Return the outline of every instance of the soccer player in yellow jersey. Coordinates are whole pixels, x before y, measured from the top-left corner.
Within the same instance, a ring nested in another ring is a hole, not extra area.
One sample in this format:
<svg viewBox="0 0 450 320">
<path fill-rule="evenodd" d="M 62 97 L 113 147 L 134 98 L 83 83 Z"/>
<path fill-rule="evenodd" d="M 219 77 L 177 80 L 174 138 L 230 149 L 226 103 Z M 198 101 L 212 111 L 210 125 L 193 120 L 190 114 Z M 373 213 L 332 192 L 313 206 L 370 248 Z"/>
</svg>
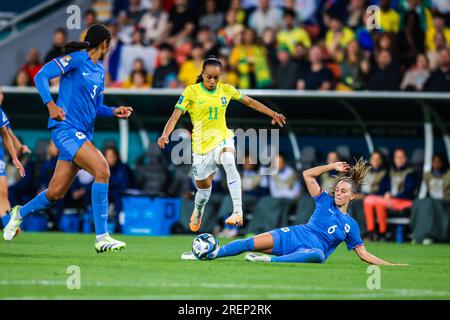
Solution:
<svg viewBox="0 0 450 320">
<path fill-rule="evenodd" d="M 197 190 L 195 197 L 195 206 L 190 221 L 190 230 L 197 233 L 201 225 L 204 208 L 210 197 L 213 175 L 218 169 L 218 165 L 222 165 L 225 171 L 229 190 L 233 204 L 233 213 L 224 222 L 229 225 L 242 226 L 243 221 L 241 179 L 236 167 L 235 160 L 234 133 L 227 128 L 225 116 L 227 107 L 231 99 L 237 100 L 255 110 L 265 114 L 271 118 L 273 125 L 277 124 L 282 128 L 286 122 L 285 117 L 253 99 L 242 94 L 231 85 L 219 82 L 223 71 L 220 61 L 214 57 L 210 57 L 204 61 L 202 71 L 198 78 L 197 83 L 186 87 L 179 99 L 171 116 L 166 125 L 162 134 L 158 139 L 158 145 L 163 149 L 169 142 L 169 137 L 182 114 L 189 112 L 193 126 L 192 139 L 193 169 Z"/>
</svg>

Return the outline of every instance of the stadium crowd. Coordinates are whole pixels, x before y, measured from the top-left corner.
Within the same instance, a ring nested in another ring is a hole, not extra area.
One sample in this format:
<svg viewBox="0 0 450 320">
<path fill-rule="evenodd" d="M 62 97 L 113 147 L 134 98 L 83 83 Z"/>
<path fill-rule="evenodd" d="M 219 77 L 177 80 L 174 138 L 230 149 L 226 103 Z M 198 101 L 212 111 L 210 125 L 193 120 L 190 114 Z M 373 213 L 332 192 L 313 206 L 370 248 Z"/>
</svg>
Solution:
<svg viewBox="0 0 450 320">
<path fill-rule="evenodd" d="M 239 88 L 330 90 L 398 90 L 421 91 L 450 91 L 450 3 L 445 0 L 236 0 L 229 1 L 202 0 L 114 0 L 107 14 L 103 14 L 100 22 L 105 23 L 112 33 L 111 52 L 104 63 L 108 71 L 107 86 L 112 87 L 140 89 L 155 88 L 180 88 L 193 83 L 200 72 L 203 59 L 211 54 L 220 58 L 225 68 L 223 80 Z M 17 73 L 14 84 L 18 86 L 33 85 L 33 78 L 43 63 L 61 55 L 59 46 L 66 41 L 67 36 L 63 28 L 54 32 L 53 46 L 43 59 L 41 53 L 34 49 L 30 49 L 27 60 Z M 84 13 L 84 29 L 79 36 L 82 41 L 87 27 L 99 21 L 97 13 L 93 8 Z M 368 5 L 378 5 L 380 9 L 380 25 L 376 28 L 371 27 L 375 20 L 372 11 L 367 11 Z M 58 86 L 57 80 L 52 84 Z"/>
<path fill-rule="evenodd" d="M 240 88 L 312 90 L 379 90 L 450 91 L 450 2 L 446 0 L 258 0 L 206 1 L 186 0 L 114 0 L 109 16 L 100 21 L 107 25 L 112 34 L 111 51 L 105 60 L 108 87 L 138 89 L 159 88 L 181 88 L 195 82 L 205 57 L 212 55 L 219 57 L 225 70 L 222 80 Z M 424 243 L 449 240 L 447 218 L 442 215 L 442 207 L 450 203 L 450 171 L 445 157 L 435 154 L 431 171 L 422 173 L 422 164 L 412 163 L 403 149 L 396 149 L 392 156 L 378 150 L 369 157 L 372 168 L 366 183 L 351 208 L 367 240 L 384 240 L 393 238 L 386 219 L 391 215 L 411 215 L 412 241 Z M 258 233 L 286 223 L 306 223 L 315 205 L 305 192 L 300 172 L 281 155 L 277 159 L 278 172 L 273 175 L 261 175 L 260 167 L 250 164 L 250 158 L 240 167 L 245 209 L 249 221 L 245 230 L 251 233 Z M 192 202 L 194 188 L 189 165 L 173 165 L 156 145 L 152 145 L 133 165 L 135 171 L 121 161 L 115 145 L 107 145 L 102 149 L 111 168 L 109 197 L 116 228 L 120 231 L 121 196 L 131 188 L 151 195 L 179 197 Z M 21 180 L 10 165 L 8 171 L 11 205 L 25 203 L 46 187 L 54 171 L 58 150 L 50 143 L 37 149 L 33 156 L 21 155 L 27 171 L 27 177 Z M 70 191 L 51 215 L 53 228 L 58 228 L 63 214 L 83 211 L 90 203 L 90 186 L 94 178 L 82 170 Z M 219 171 L 213 182 L 213 196 L 208 204 L 210 212 L 214 212 L 214 232 L 227 237 L 237 236 L 240 230 L 224 227 L 223 220 L 232 208 L 223 172 Z M 18 72 L 13 85 L 32 86 L 33 78 L 45 62 L 61 55 L 60 45 L 66 42 L 67 36 L 65 29 L 56 29 L 52 47 L 42 60 L 40 51 L 30 49 L 27 60 Z M 371 18 L 365 9 L 374 4 L 381 7 L 381 29 L 369 29 L 366 23 Z M 84 29 L 80 35 L 81 41 L 87 27 L 99 21 L 96 10 L 90 9 L 84 13 Z M 351 154 L 333 151 L 326 156 L 326 161 L 351 160 Z M 324 191 L 332 188 L 333 173 L 326 173 L 319 180 Z M 322 159 L 315 157 L 304 169 L 320 163 Z M 447 226 L 436 231 L 436 224 Z M 57 80 L 50 85 L 58 86 Z"/>
</svg>

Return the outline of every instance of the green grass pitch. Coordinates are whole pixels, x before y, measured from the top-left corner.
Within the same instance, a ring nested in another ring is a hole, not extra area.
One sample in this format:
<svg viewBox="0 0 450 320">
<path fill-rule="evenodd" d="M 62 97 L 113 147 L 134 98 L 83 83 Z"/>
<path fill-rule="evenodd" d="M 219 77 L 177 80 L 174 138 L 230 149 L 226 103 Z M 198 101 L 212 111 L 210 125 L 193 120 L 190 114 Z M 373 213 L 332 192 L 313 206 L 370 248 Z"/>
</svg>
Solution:
<svg viewBox="0 0 450 320">
<path fill-rule="evenodd" d="M 381 289 L 367 289 L 367 264 L 360 262 L 355 254 L 346 250 L 345 245 L 341 245 L 325 264 L 265 264 L 245 262 L 243 255 L 210 261 L 180 261 L 180 254 L 189 249 L 193 236 L 152 237 L 138 237 L 116 236 L 127 243 L 127 248 L 123 251 L 113 253 L 97 254 L 93 247 L 94 235 L 50 233 L 23 233 L 11 243 L 0 241 L 0 299 L 175 299 L 179 300 L 198 299 L 398 299 L 450 299 L 450 245 L 432 245 L 428 246 L 386 243 L 367 243 L 367 249 L 377 255 L 390 261 L 408 263 L 410 267 L 381 267 Z M 72 265 L 80 266 L 81 289 L 69 290 L 66 285 L 68 277 L 67 268 Z"/>
</svg>

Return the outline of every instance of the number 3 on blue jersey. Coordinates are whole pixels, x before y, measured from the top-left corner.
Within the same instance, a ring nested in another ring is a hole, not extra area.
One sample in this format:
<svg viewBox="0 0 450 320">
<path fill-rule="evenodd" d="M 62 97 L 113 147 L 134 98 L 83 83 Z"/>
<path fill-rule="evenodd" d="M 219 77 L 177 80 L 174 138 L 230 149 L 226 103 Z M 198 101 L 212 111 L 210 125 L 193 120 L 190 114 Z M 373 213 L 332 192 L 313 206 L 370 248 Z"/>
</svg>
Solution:
<svg viewBox="0 0 450 320">
<path fill-rule="evenodd" d="M 91 98 L 94 99 L 96 94 L 96 89 L 99 87 L 97 85 L 93 85 L 93 92 L 91 94 Z"/>
</svg>

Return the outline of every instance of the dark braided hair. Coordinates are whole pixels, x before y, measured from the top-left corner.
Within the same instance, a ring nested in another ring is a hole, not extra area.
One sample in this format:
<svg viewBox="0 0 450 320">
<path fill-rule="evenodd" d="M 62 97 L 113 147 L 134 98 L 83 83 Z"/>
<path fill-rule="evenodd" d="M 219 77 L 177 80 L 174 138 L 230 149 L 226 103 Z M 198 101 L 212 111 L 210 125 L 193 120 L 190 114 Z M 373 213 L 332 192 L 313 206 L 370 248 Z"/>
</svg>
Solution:
<svg viewBox="0 0 450 320">
<path fill-rule="evenodd" d="M 73 41 L 68 43 L 61 46 L 62 54 L 69 54 L 73 52 L 82 50 L 87 48 L 87 50 L 97 48 L 106 40 L 109 44 L 111 40 L 111 34 L 109 30 L 105 26 L 101 24 L 94 24 L 89 27 L 87 31 L 83 42 Z"/>
<path fill-rule="evenodd" d="M 204 62 L 202 68 L 202 72 L 205 70 L 207 66 L 217 66 L 221 68 L 222 70 L 222 64 L 219 59 L 218 60 L 215 56 L 211 55 L 212 56 L 208 56 L 208 57 Z M 200 74 L 197 78 L 196 83 L 199 83 L 203 81 L 202 74 Z"/>
</svg>

